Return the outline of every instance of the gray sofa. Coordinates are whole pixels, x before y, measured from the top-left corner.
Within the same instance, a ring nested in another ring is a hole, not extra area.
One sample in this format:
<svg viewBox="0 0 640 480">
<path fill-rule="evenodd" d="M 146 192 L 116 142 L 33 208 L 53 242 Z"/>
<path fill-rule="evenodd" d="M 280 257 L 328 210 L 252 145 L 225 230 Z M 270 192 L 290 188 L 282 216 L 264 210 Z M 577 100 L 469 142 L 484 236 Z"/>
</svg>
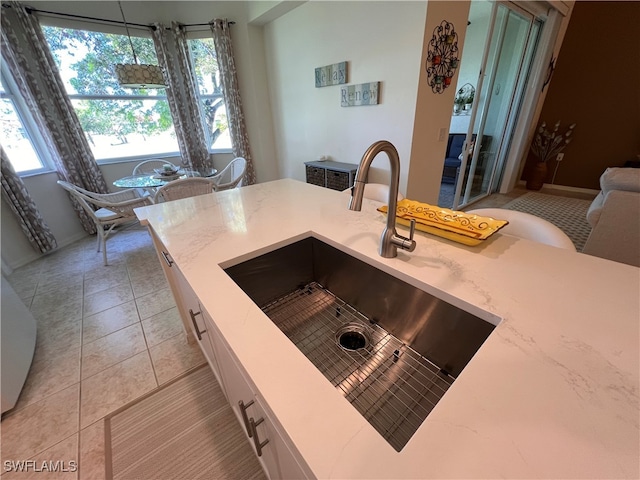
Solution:
<svg viewBox="0 0 640 480">
<path fill-rule="evenodd" d="M 602 175 L 600 179 L 601 191 L 591 204 L 587 214 L 587 219 L 593 229 L 583 249 L 584 253 L 631 265 L 640 267 L 640 168 L 608 168 Z"/>
</svg>

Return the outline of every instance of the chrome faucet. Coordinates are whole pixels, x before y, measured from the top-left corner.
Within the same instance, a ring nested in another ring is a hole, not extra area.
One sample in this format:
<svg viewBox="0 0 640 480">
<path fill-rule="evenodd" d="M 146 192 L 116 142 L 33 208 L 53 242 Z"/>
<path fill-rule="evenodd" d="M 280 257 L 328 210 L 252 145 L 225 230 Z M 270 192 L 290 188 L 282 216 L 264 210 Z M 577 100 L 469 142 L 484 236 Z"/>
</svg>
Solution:
<svg viewBox="0 0 640 480">
<path fill-rule="evenodd" d="M 409 238 L 398 235 L 395 227 L 396 221 L 396 211 L 399 186 L 400 162 L 397 150 L 390 142 L 381 140 L 374 143 L 366 150 L 360 162 L 356 175 L 349 205 L 350 210 L 360 211 L 367 177 L 372 162 L 378 153 L 385 152 L 389 158 L 391 169 L 391 177 L 389 189 L 387 224 L 382 233 L 379 249 L 379 253 L 382 257 L 389 258 L 397 257 L 397 247 L 411 252 L 416 248 L 416 243 L 413 239 L 415 228 L 415 220 L 412 220 Z"/>
</svg>

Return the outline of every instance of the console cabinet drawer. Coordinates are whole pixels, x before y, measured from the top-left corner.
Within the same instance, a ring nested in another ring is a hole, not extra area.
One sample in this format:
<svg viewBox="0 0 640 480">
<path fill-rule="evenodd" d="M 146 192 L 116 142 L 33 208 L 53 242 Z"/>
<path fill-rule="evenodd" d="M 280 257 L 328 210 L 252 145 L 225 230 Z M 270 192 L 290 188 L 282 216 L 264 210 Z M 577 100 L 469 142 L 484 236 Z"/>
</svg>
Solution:
<svg viewBox="0 0 640 480">
<path fill-rule="evenodd" d="M 306 165 L 306 182 L 312 184 L 321 186 L 325 187 L 326 177 L 325 179 L 326 170 L 321 168 Z"/>
<path fill-rule="evenodd" d="M 328 170 L 326 172 L 327 178 L 326 187 L 332 189 L 341 191 L 353 186 L 353 182 L 351 180 L 351 175 L 346 172 L 340 172 Z"/>
</svg>

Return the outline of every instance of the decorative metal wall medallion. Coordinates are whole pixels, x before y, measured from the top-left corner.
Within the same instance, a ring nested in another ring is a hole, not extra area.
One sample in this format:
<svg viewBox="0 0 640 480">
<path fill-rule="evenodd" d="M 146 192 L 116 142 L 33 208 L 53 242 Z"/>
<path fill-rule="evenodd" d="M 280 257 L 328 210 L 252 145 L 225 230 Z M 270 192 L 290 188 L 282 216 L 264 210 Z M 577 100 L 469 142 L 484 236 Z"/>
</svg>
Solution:
<svg viewBox="0 0 640 480">
<path fill-rule="evenodd" d="M 434 29 L 432 38 L 429 43 L 428 53 L 425 66 L 428 77 L 428 82 L 434 93 L 443 93 L 444 89 L 450 86 L 455 72 L 459 65 L 458 51 L 458 36 L 452 23 L 444 20 Z"/>
</svg>

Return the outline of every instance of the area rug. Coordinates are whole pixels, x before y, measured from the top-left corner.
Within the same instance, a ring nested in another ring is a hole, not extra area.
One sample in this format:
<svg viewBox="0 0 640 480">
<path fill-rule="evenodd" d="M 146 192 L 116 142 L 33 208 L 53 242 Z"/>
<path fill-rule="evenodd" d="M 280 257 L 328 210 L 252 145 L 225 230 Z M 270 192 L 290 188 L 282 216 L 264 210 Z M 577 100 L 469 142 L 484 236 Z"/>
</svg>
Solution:
<svg viewBox="0 0 640 480">
<path fill-rule="evenodd" d="M 455 189 L 455 185 L 453 184 L 441 183 L 441 187 L 439 193 L 438 206 L 444 208 L 451 208 L 453 204 Z"/>
<path fill-rule="evenodd" d="M 529 213 L 549 221 L 565 232 L 575 245 L 577 251 L 581 252 L 592 229 L 586 219 L 586 214 L 592 200 L 587 200 L 533 192 L 529 192 L 506 204 L 503 208 Z"/>
<path fill-rule="evenodd" d="M 266 477 L 249 443 L 211 370 L 205 365 L 118 410 L 105 419 L 106 478 L 115 480 L 134 479 L 144 480 L 203 479 L 262 479 Z"/>
</svg>

